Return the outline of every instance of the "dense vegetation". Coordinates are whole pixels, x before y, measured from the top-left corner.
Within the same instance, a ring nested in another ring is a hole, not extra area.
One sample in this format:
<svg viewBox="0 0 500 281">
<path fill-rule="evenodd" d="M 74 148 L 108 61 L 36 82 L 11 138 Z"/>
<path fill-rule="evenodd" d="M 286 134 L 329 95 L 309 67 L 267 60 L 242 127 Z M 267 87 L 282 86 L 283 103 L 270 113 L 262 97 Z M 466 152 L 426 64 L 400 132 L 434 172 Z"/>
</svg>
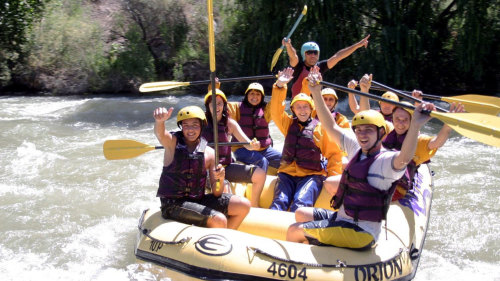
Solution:
<svg viewBox="0 0 500 281">
<path fill-rule="evenodd" d="M 500 30 L 500 0 L 421 0 L 417 1 L 399 0 L 290 1 L 282 0 L 215 0 L 217 76 L 231 77 L 268 74 L 272 56 L 306 4 L 309 10 L 291 39 L 297 50 L 304 41 L 317 41 L 321 48 L 321 59 L 326 59 L 340 49 L 356 42 L 371 33 L 369 49 L 361 49 L 340 63 L 326 75 L 325 80 L 342 84 L 365 73 L 373 73 L 376 80 L 395 87 L 407 89 L 418 88 L 441 94 L 457 94 L 467 92 L 494 94 L 499 92 Z M 209 77 L 206 14 L 206 0 L 7 0 L 0 8 L 0 90 L 5 91 L 40 91 L 55 94 L 75 94 L 113 92 L 136 92 L 140 84 L 151 81 L 168 80 L 184 81 L 205 80 Z M 276 69 L 287 66 L 287 56 L 283 53 Z"/>
</svg>

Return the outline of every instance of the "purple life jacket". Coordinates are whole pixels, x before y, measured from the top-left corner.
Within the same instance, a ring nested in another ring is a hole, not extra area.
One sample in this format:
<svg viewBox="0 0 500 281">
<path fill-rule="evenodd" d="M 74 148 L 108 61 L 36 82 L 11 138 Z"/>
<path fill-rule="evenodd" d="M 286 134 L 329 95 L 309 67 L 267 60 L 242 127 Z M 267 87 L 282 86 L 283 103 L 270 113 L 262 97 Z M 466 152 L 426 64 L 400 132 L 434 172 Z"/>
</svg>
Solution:
<svg viewBox="0 0 500 281">
<path fill-rule="evenodd" d="M 386 121 L 393 122 L 393 120 L 392 113 L 388 115 L 384 115 L 381 110 L 378 110 L 383 116 Z"/>
<path fill-rule="evenodd" d="M 336 123 L 338 124 L 338 119 L 337 121 L 338 117 L 337 114 L 338 112 L 334 110 L 330 112 L 332 113 L 331 114 Z M 315 119 L 318 120 L 319 120 L 319 118 L 317 114 L 316 113 Z"/>
<path fill-rule="evenodd" d="M 173 161 L 167 167 L 163 167 L 163 171 L 160 180 L 160 184 L 156 196 L 158 197 L 176 199 L 174 198 L 188 197 L 194 199 L 201 199 L 204 194 L 207 181 L 207 172 L 205 166 L 204 154 L 207 142 L 204 138 L 201 138 L 200 142 L 196 148 L 192 153 L 189 153 L 181 130 L 176 132 L 172 133 L 177 137 L 177 141 Z"/>
<path fill-rule="evenodd" d="M 336 209 L 340 208 L 343 204 L 346 214 L 350 216 L 356 221 L 361 220 L 379 222 L 385 219 L 396 186 L 395 181 L 389 190 L 381 190 L 369 184 L 367 178 L 369 169 L 372 164 L 383 152 L 379 152 L 375 155 L 370 155 L 363 160 L 359 160 L 361 155 L 361 148 L 347 165 L 342 175 L 337 193 L 331 200 L 331 206 Z"/>
<path fill-rule="evenodd" d="M 398 185 L 402 187 L 407 191 L 411 189 L 413 185 L 413 181 L 416 173 L 420 165 L 416 165 L 415 161 L 411 160 L 408 164 L 404 176 L 398 181 Z M 407 132 L 401 135 L 398 135 L 395 130 L 390 132 L 382 143 L 385 148 L 390 149 L 396 150 L 400 151 L 405 138 L 406 138 Z M 430 162 L 429 160 L 424 163 Z"/>
<path fill-rule="evenodd" d="M 320 121 L 313 119 L 301 130 L 297 118 L 294 118 L 293 122 L 290 126 L 287 133 L 284 144 L 282 156 L 282 161 L 289 164 L 295 161 L 299 167 L 315 171 L 321 171 L 323 168 L 321 159 L 323 158 L 320 149 L 316 145 L 314 141 L 314 129 Z"/>
<path fill-rule="evenodd" d="M 240 119 L 238 122 L 243 131 L 249 139 L 256 138 L 260 142 L 261 148 L 265 148 L 271 145 L 272 141 L 269 130 L 269 125 L 265 118 L 265 113 L 264 109 L 266 105 L 265 102 L 262 106 L 256 107 L 252 107 L 248 106 L 245 102 L 240 102 Z"/>
<path fill-rule="evenodd" d="M 231 146 L 219 146 L 219 163 L 225 166 L 229 165 L 232 161 L 231 154 Z M 227 127 L 219 122 L 218 125 L 218 142 L 228 142 L 229 140 L 228 131 Z M 201 135 L 209 142 L 214 142 L 213 131 L 213 127 L 210 121 L 207 127 L 206 125 Z"/>
</svg>

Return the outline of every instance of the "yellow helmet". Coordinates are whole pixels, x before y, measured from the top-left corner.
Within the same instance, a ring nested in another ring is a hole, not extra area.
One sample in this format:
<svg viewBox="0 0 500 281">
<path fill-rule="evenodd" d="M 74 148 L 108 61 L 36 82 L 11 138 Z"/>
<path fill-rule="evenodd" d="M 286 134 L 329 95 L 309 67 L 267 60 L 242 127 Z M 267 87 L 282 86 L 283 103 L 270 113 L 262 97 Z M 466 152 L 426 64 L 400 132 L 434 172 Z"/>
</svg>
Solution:
<svg viewBox="0 0 500 281">
<path fill-rule="evenodd" d="M 321 94 L 322 96 L 327 95 L 333 95 L 337 101 L 338 99 L 338 97 L 334 89 L 330 88 L 324 88 L 323 90 L 322 88 Z"/>
<path fill-rule="evenodd" d="M 201 120 L 201 124 L 202 126 L 206 126 L 207 124 L 207 120 L 204 112 L 200 107 L 196 106 L 188 106 L 183 108 L 178 112 L 177 117 L 177 124 L 180 128 L 181 121 L 192 118 L 197 118 Z"/>
<path fill-rule="evenodd" d="M 406 111 L 410 114 L 411 117 L 413 113 L 413 112 L 414 111 L 405 107 L 399 106 L 395 107 L 398 108 L 400 108 Z M 413 107 L 414 106 L 410 103 L 406 101 L 404 101 L 400 103 L 403 104 L 408 105 Z"/>
<path fill-rule="evenodd" d="M 395 93 L 389 91 L 385 92 L 382 96 L 382 98 L 384 98 L 398 102 L 399 102 L 399 98 Z M 381 102 L 380 100 L 379 103 Z"/>
<path fill-rule="evenodd" d="M 253 90 L 260 91 L 263 97 L 265 95 L 263 86 L 259 83 L 250 83 L 248 87 L 246 91 L 245 90 L 245 95 L 251 90 Z"/>
<path fill-rule="evenodd" d="M 227 103 L 227 99 L 225 95 L 220 89 L 216 89 L 216 95 L 221 97 L 225 102 L 226 103 Z M 208 99 L 212 96 L 212 90 L 211 90 L 205 95 L 204 102 L 206 104 Z"/>
<path fill-rule="evenodd" d="M 351 124 L 353 129 L 358 125 L 374 125 L 377 127 L 382 127 L 386 128 L 386 123 L 384 118 L 382 114 L 379 112 L 375 110 L 366 110 L 358 112 L 352 119 L 352 124 Z"/>
<path fill-rule="evenodd" d="M 292 107 L 295 102 L 300 101 L 304 101 L 308 102 L 311 107 L 311 109 L 314 109 L 314 103 L 311 97 L 308 95 L 304 93 L 299 93 L 299 94 L 295 96 L 291 102 L 290 107 Z"/>
</svg>

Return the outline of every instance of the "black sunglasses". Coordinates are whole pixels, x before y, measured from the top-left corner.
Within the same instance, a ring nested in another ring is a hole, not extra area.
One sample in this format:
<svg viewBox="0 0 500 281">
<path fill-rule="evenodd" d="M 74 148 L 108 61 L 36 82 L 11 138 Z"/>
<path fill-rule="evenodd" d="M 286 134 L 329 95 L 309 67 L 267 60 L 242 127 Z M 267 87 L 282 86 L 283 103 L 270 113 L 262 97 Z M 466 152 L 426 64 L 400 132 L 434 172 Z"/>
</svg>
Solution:
<svg viewBox="0 0 500 281">
<path fill-rule="evenodd" d="M 304 52 L 308 55 L 315 54 L 313 55 L 318 55 L 318 51 L 314 50 L 312 50 Z"/>
</svg>

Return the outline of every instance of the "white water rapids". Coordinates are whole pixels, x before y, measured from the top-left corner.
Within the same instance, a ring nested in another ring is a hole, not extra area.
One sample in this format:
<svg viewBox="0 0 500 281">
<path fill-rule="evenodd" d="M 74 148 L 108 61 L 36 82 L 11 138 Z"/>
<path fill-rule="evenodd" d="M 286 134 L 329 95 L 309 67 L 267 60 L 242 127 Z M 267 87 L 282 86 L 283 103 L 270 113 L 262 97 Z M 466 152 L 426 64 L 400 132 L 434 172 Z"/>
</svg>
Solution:
<svg viewBox="0 0 500 281">
<path fill-rule="evenodd" d="M 177 110 L 186 105 L 202 105 L 201 97 L 183 96 L 130 98 L 78 97 L 0 97 L 0 280 L 160 280 L 161 271 L 149 265 L 138 265 L 134 255 L 138 220 L 143 210 L 159 204 L 159 200 L 155 197 L 162 166 L 162 152 L 152 151 L 133 159 L 112 161 L 105 160 L 102 153 L 102 142 L 111 139 L 131 139 L 153 145 L 159 145 L 153 133 L 152 111 L 159 106 L 173 107 Z M 499 218 L 500 190 L 500 149 L 484 145 L 453 133 L 451 138 L 432 160 L 435 187 L 430 226 L 415 280 L 500 280 L 500 222 Z M 424 127 L 423 133 L 436 134 L 441 126 L 440 121 L 434 121 Z M 279 144 L 284 139 L 273 124 L 273 139 Z M 346 99 L 339 106 L 341 113 L 347 112 Z M 172 130 L 176 127 L 172 119 L 167 124 Z M 240 97 L 229 97 L 234 101 Z"/>
</svg>

